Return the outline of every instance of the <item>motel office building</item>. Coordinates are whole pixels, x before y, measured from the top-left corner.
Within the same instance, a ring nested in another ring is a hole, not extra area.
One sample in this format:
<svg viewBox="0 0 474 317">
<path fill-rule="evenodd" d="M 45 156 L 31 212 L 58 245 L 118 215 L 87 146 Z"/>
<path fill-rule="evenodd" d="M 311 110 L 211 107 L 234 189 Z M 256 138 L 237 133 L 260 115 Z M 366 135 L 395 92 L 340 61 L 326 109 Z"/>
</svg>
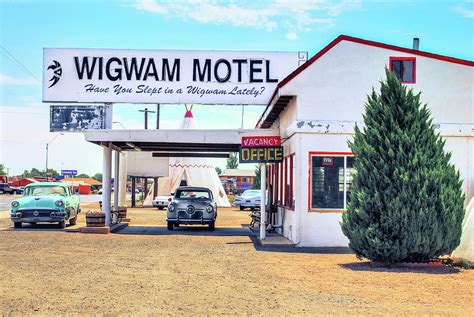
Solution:
<svg viewBox="0 0 474 317">
<path fill-rule="evenodd" d="M 422 92 L 421 100 L 429 106 L 437 128 L 446 142 L 446 150 L 452 151 L 452 161 L 460 171 L 467 204 L 474 196 L 474 110 L 473 99 L 474 83 L 473 62 L 424 52 L 417 49 L 408 49 L 346 36 L 341 35 L 303 65 L 278 84 L 274 94 L 257 124 L 258 129 L 277 129 L 282 137 L 285 157 L 283 164 L 268 164 L 269 203 L 273 206 L 272 224 L 282 224 L 282 234 L 298 246 L 347 246 L 349 240 L 343 235 L 340 225 L 351 189 L 351 173 L 353 156 L 347 143 L 354 135 L 354 125 L 363 123 L 364 105 L 373 86 L 377 92 L 380 86 L 379 82 L 385 78 L 385 66 L 395 71 L 406 85 L 418 92 Z"/>
</svg>

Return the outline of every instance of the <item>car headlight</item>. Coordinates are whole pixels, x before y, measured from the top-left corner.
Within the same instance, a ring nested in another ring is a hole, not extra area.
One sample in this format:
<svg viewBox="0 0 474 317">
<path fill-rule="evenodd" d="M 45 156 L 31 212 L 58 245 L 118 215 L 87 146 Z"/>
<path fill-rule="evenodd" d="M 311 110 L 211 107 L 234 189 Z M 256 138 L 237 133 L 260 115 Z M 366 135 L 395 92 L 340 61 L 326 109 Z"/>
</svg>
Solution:
<svg viewBox="0 0 474 317">
<path fill-rule="evenodd" d="M 175 205 L 174 204 L 170 204 L 168 207 L 168 211 L 170 212 L 174 212 L 175 208 Z"/>
<path fill-rule="evenodd" d="M 55 205 L 58 207 L 62 207 L 64 205 L 63 201 L 59 200 L 55 202 Z"/>
<path fill-rule="evenodd" d="M 15 208 L 19 206 L 20 205 L 18 201 L 13 201 L 11 204 L 11 206 Z"/>
<path fill-rule="evenodd" d="M 208 205 L 206 208 L 206 211 L 209 213 L 213 212 L 214 209 L 212 205 Z"/>
</svg>

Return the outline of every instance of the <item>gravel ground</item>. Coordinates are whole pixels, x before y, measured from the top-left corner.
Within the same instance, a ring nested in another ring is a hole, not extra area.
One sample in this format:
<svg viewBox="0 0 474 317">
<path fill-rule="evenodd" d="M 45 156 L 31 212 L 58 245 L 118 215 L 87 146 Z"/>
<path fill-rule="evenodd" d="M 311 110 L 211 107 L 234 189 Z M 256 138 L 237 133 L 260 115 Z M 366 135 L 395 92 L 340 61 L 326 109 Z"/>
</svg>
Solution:
<svg viewBox="0 0 474 317">
<path fill-rule="evenodd" d="M 221 209 L 216 231 L 208 234 L 203 230 L 181 228 L 167 235 L 126 234 L 92 235 L 59 230 L 47 225 L 22 230 L 8 229 L 0 230 L 0 311 L 2 315 L 147 315 L 151 314 L 184 315 L 234 314 L 313 315 L 317 314 L 336 315 L 445 315 L 474 316 L 474 271 L 444 267 L 422 268 L 387 268 L 359 261 L 345 249 L 262 248 L 255 244 L 253 238 L 243 234 L 242 224 L 248 223 L 248 213 L 227 209 Z M 131 227 L 154 226 L 159 232 L 164 224 L 164 212 L 158 212 L 154 209 L 136 209 L 130 212 Z M 0 225 L 5 228 L 10 225 L 8 219 L 1 218 Z M 240 234 L 228 235 L 223 233 L 233 232 L 231 226 Z M 83 210 L 96 207 L 83 205 Z M 83 213 L 79 225 L 83 222 Z"/>
</svg>

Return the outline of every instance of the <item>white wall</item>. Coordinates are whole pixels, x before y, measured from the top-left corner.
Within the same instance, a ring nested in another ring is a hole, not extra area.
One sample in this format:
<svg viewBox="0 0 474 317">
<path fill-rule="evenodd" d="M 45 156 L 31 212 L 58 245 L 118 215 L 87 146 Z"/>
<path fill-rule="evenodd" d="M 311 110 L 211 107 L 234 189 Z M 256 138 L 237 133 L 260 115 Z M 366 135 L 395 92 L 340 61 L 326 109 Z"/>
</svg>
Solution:
<svg viewBox="0 0 474 317">
<path fill-rule="evenodd" d="M 416 84 L 407 84 L 417 91 L 422 91 L 421 99 L 423 103 L 428 103 L 436 122 L 474 123 L 474 74 L 473 67 L 466 66 L 424 57 L 347 41 L 342 41 L 287 84 L 280 91 L 281 95 L 298 95 L 297 119 L 361 121 L 366 99 L 372 88 L 379 89 L 379 81 L 385 78 L 384 67 L 388 66 L 390 56 L 401 57 L 416 56 Z"/>
<path fill-rule="evenodd" d="M 341 231 L 340 223 L 343 214 L 334 212 L 326 213 L 308 212 L 309 151 L 350 152 L 346 141 L 352 137 L 354 124 L 362 122 L 365 101 L 372 88 L 379 89 L 379 81 L 385 78 L 384 67 L 388 65 L 390 56 L 401 57 L 413 55 L 346 41 L 342 41 L 287 84 L 280 91 L 280 95 L 296 96 L 272 127 L 279 128 L 282 137 L 292 136 L 284 149 L 287 154 L 287 146 L 296 152 L 295 161 L 296 171 L 295 192 L 296 202 L 295 211 L 284 211 L 284 235 L 300 246 L 347 246 L 348 241 Z M 474 195 L 474 112 L 474 73 L 472 67 L 465 66 L 419 56 L 416 56 L 416 84 L 408 85 L 418 91 L 422 91 L 421 101 L 428 104 L 436 123 L 441 123 L 440 132 L 447 139 L 446 150 L 452 151 L 452 161 L 458 168 L 464 181 L 463 187 L 468 199 Z M 297 123 L 306 122 L 301 128 L 297 128 Z"/>
<path fill-rule="evenodd" d="M 309 161 L 309 152 L 319 151 L 324 152 L 350 152 L 347 143 L 348 135 L 340 134 L 321 134 L 300 133 L 296 134 L 300 144 L 299 158 L 297 159 L 299 179 L 297 189 L 298 212 L 300 216 L 299 235 L 299 242 L 298 246 L 322 246 L 331 247 L 348 245 L 348 241 L 342 232 L 339 223 L 342 219 L 342 213 L 338 212 L 309 212 L 309 172 L 310 168 Z"/>
</svg>

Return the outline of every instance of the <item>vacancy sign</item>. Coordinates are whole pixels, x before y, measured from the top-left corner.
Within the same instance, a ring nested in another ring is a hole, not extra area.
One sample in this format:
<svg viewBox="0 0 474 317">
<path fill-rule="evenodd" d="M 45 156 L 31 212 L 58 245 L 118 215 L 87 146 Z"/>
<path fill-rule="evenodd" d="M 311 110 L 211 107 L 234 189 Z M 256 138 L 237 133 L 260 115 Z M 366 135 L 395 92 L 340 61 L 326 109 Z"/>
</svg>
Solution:
<svg viewBox="0 0 474 317">
<path fill-rule="evenodd" d="M 186 103 L 209 104 L 268 104 L 277 84 L 307 60 L 307 52 L 266 52 L 244 51 L 194 51 L 172 50 L 129 50 L 107 49 L 77 49 L 45 48 L 43 52 L 43 102 L 92 103 L 158 103 L 181 104 Z"/>
<path fill-rule="evenodd" d="M 244 147 L 248 147 L 269 146 L 280 146 L 281 144 L 281 136 L 251 136 L 247 137 L 242 137 L 241 140 L 241 146 Z"/>
<path fill-rule="evenodd" d="M 283 148 L 281 145 L 281 136 L 250 136 L 246 137 L 241 137 L 241 146 L 239 150 L 239 163 L 277 163 L 283 161 Z"/>
</svg>

